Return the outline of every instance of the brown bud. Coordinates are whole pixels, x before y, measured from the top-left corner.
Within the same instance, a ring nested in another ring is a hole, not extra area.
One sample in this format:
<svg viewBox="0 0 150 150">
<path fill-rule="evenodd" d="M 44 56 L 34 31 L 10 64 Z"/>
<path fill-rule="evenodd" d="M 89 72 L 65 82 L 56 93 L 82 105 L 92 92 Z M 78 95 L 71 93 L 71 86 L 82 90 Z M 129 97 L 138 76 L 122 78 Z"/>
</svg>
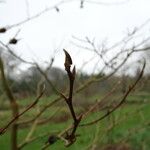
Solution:
<svg viewBox="0 0 150 150">
<path fill-rule="evenodd" d="M 9 42 L 9 44 L 17 44 L 18 40 L 14 38 L 12 38 Z"/>
<path fill-rule="evenodd" d="M 48 139 L 48 143 L 50 144 L 54 144 L 58 139 L 58 137 L 54 135 L 50 135 Z"/>
<path fill-rule="evenodd" d="M 70 55 L 64 48 L 65 56 L 65 64 L 64 62 L 65 68 L 66 70 L 70 70 L 70 66 L 72 65 L 72 60 Z"/>
<path fill-rule="evenodd" d="M 61 10 L 57 7 L 55 7 L 55 10 L 58 12 Z"/>
<path fill-rule="evenodd" d="M 84 2 L 85 1 L 81 0 L 80 5 L 81 10 L 84 6 Z"/>
<path fill-rule="evenodd" d="M 54 62 L 54 58 L 51 58 L 51 62 Z"/>
<path fill-rule="evenodd" d="M 0 28 L 0 33 L 5 33 L 7 31 L 6 28 Z"/>
</svg>

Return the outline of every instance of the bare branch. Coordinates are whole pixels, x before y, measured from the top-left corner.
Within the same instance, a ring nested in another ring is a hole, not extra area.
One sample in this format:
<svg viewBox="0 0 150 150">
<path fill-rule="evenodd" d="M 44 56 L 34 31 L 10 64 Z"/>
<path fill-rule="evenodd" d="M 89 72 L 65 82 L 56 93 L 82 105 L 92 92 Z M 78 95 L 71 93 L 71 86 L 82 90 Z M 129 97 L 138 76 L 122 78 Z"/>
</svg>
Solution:
<svg viewBox="0 0 150 150">
<path fill-rule="evenodd" d="M 14 122 L 20 117 L 32 108 L 36 105 L 44 93 L 45 89 L 45 87 L 44 87 L 40 94 L 38 96 L 32 104 L 27 107 L 24 111 L 17 115 L 4 127 L 0 130 L 0 134 L 3 134 L 10 125 Z"/>
<path fill-rule="evenodd" d="M 120 107 L 125 101 L 127 97 L 134 88 L 141 78 L 142 78 L 144 71 L 146 63 L 147 62 L 144 62 L 142 70 L 140 74 L 134 84 L 129 87 L 129 88 L 123 97 L 119 104 L 118 104 L 111 110 L 110 110 L 105 114 L 101 117 L 91 122 L 85 124 L 79 125 L 81 126 L 85 126 L 92 125 L 102 120 L 108 116 Z"/>
<path fill-rule="evenodd" d="M 63 4 L 68 2 L 72 2 L 72 0 L 61 0 L 61 1 L 52 6 L 49 7 L 45 9 L 34 15 L 30 17 L 27 17 L 27 19 L 25 19 L 15 24 L 7 26 L 7 27 L 4 28 L 7 30 L 12 29 L 12 28 L 20 26 L 26 23 L 39 17 L 45 13 L 50 11 L 54 9 L 56 9 L 56 7 L 59 8 L 57 7 Z"/>
</svg>

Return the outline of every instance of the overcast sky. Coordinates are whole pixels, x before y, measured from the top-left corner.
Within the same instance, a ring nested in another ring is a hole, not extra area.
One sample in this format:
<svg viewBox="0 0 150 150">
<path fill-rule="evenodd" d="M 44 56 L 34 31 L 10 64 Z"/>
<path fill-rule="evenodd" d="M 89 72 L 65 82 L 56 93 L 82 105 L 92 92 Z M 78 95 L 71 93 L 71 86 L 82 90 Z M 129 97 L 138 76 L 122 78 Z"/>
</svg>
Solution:
<svg viewBox="0 0 150 150">
<path fill-rule="evenodd" d="M 19 29 L 22 29 L 16 38 L 21 39 L 17 45 L 13 46 L 15 52 L 24 58 L 29 60 L 32 59 L 36 61 L 47 61 L 53 54 L 54 50 L 58 50 L 55 56 L 55 63 L 54 65 L 58 66 L 63 67 L 64 57 L 62 50 L 64 48 L 68 50 L 71 54 L 73 58 L 76 65 L 81 67 L 81 63 L 91 58 L 91 54 L 87 51 L 83 53 L 79 51 L 77 47 L 74 46 L 69 42 L 74 40 L 72 36 L 83 38 L 87 37 L 94 38 L 101 42 L 107 39 L 107 43 L 108 42 L 112 43 L 122 38 L 126 34 L 128 30 L 131 30 L 139 26 L 147 20 L 150 16 L 150 0 L 129 0 L 125 3 L 118 5 L 93 4 L 89 3 L 85 3 L 83 9 L 80 9 L 80 2 L 76 0 L 70 2 L 64 3 L 57 7 L 61 10 L 58 12 L 54 9 L 50 10 L 39 17 L 13 29 L 8 31 L 6 34 L 0 34 L 0 38 L 3 42 L 7 43 L 10 38 L 14 36 Z M 6 2 L 0 4 L 0 27 L 14 24 L 34 15 L 44 9 L 50 6 L 54 6 L 60 0 L 3 0 Z M 103 0 L 103 2 L 110 3 L 119 2 L 122 0 Z"/>
</svg>

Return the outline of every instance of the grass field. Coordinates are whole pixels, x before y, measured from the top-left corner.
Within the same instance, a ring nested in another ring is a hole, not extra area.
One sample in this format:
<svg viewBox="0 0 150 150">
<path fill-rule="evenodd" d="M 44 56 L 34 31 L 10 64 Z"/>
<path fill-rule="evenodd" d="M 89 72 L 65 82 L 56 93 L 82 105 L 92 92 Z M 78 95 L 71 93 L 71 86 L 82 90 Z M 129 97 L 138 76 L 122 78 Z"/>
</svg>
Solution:
<svg viewBox="0 0 150 150">
<path fill-rule="evenodd" d="M 69 147 L 65 147 L 63 142 L 59 141 L 52 145 L 47 149 L 52 150 L 95 150 L 105 149 L 103 148 L 110 145 L 113 146 L 126 145 L 126 148 L 134 150 L 150 150 L 150 102 L 149 104 L 150 99 L 150 95 L 145 93 L 140 95 L 133 95 L 128 97 L 128 101 L 140 100 L 145 99 L 146 103 L 140 103 L 126 104 L 121 107 L 115 112 L 100 122 L 96 124 L 90 126 L 82 127 L 78 128 L 77 133 L 79 135 L 75 143 Z M 50 122 L 36 127 L 36 129 L 33 134 L 33 136 L 39 136 L 43 134 L 47 133 L 50 135 L 58 133 L 68 127 L 72 123 L 71 119 L 67 119 L 61 116 L 69 113 L 65 106 L 59 107 L 61 106 L 54 106 L 49 109 L 43 114 L 42 118 L 46 118 L 50 116 L 54 116 L 53 117 Z M 25 150 L 40 150 L 43 145 L 48 139 L 48 135 L 47 136 L 41 137 L 34 141 L 23 148 Z M 10 134 L 9 129 L 4 135 L 0 136 L 0 150 L 10 150 Z M 10 111 L 6 110 L 0 112 L 0 128 L 10 119 Z M 27 128 L 23 128 L 19 130 L 18 139 L 18 143 L 22 143 L 30 130 L 30 126 Z M 89 117 L 82 121 L 81 124 L 93 120 L 97 118 L 105 112 L 96 111 L 92 113 Z M 25 115 L 21 120 L 33 117 L 38 111 L 33 109 Z M 29 103 L 28 102 L 21 102 L 20 105 L 24 106 Z M 57 109 L 59 111 L 56 115 Z"/>
</svg>

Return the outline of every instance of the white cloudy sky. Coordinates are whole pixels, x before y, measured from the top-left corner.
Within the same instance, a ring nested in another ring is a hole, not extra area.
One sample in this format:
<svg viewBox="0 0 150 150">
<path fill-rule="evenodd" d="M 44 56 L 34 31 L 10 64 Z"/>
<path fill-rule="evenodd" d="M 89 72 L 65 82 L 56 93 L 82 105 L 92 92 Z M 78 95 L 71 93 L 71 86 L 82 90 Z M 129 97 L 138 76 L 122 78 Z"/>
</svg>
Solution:
<svg viewBox="0 0 150 150">
<path fill-rule="evenodd" d="M 127 32 L 127 30 L 131 30 L 135 27 L 140 25 L 150 18 L 150 0 L 129 0 L 125 3 L 120 5 L 107 5 L 101 4 L 98 5 L 89 3 L 85 3 L 84 8 L 80 9 L 80 0 L 70 0 L 71 2 L 64 3 L 59 6 L 60 11 L 59 13 L 54 9 L 50 10 L 39 17 L 22 25 L 17 27 L 10 30 L 5 34 L 0 34 L 0 40 L 7 43 L 10 38 L 14 36 L 19 29 L 21 29 L 20 33 L 18 34 L 17 38 L 21 39 L 19 43 L 13 47 L 18 54 L 24 58 L 28 60 L 33 59 L 38 62 L 43 61 L 47 61 L 53 54 L 55 48 L 59 51 L 55 55 L 55 65 L 62 67 L 64 59 L 64 55 L 62 51 L 63 48 L 67 49 L 71 54 L 77 66 L 78 66 L 92 56 L 88 51 L 83 53 L 78 51 L 78 48 L 72 45 L 69 41 L 73 41 L 72 36 L 83 38 L 87 36 L 91 38 L 95 38 L 100 41 L 107 39 L 110 44 L 122 38 Z M 44 9 L 50 6 L 55 6 L 53 5 L 60 1 L 58 0 L 4 0 L 4 3 L 0 3 L 0 27 L 14 24 L 19 22 L 25 19 L 29 16 L 30 17 Z M 110 3 L 119 2 L 122 0 L 103 0 L 103 2 Z M 102 2 L 102 0 L 96 0 Z"/>
</svg>

